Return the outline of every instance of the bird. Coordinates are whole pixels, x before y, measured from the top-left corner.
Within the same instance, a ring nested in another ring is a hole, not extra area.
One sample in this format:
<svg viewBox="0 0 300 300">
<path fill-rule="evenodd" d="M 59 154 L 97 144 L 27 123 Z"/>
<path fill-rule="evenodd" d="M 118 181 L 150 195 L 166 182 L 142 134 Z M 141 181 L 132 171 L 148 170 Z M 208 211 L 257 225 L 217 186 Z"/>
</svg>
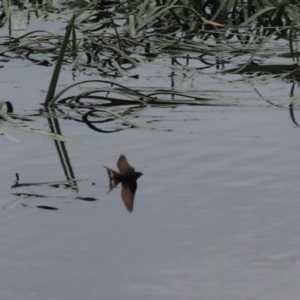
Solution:
<svg viewBox="0 0 300 300">
<path fill-rule="evenodd" d="M 118 170 L 119 168 L 119 173 L 109 168 L 104 166 L 106 168 L 109 179 L 109 189 L 108 193 L 111 191 L 121 182 L 122 186 L 121 196 L 124 204 L 128 211 L 133 212 L 134 198 L 137 187 L 137 179 L 143 175 L 141 172 L 136 172 L 134 168 L 129 164 L 125 156 L 126 155 L 121 154 L 119 158 L 117 164 Z"/>
</svg>

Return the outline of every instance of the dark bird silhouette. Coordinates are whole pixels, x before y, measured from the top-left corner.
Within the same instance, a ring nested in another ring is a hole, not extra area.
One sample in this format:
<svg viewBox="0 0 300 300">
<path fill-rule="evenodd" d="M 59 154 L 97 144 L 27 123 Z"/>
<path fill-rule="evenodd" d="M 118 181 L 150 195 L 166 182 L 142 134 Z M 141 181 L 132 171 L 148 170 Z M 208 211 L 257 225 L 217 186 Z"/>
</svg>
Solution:
<svg viewBox="0 0 300 300">
<path fill-rule="evenodd" d="M 135 172 L 135 170 L 128 162 L 125 156 L 121 155 L 118 160 L 117 165 L 120 173 L 117 172 L 109 168 L 104 166 L 107 171 L 109 179 L 109 189 L 108 194 L 112 190 L 121 182 L 122 186 L 121 196 L 124 203 L 129 212 L 133 212 L 134 198 L 137 187 L 137 179 L 144 174 L 139 172 Z"/>
</svg>

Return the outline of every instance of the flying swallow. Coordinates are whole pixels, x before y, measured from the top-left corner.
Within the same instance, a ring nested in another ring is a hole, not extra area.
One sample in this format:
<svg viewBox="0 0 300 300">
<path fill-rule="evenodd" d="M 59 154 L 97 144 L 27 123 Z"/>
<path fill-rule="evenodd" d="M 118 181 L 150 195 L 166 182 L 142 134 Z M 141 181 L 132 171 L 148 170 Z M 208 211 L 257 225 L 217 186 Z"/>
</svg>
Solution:
<svg viewBox="0 0 300 300">
<path fill-rule="evenodd" d="M 129 212 L 133 212 L 134 198 L 137 187 L 137 179 L 144 174 L 139 172 L 135 172 L 135 170 L 128 162 L 125 156 L 121 155 L 118 160 L 117 164 L 118 170 L 119 168 L 119 173 L 109 168 L 104 166 L 107 171 L 109 179 L 109 189 L 108 194 L 112 190 L 121 182 L 122 186 L 121 196 L 124 203 Z"/>
</svg>

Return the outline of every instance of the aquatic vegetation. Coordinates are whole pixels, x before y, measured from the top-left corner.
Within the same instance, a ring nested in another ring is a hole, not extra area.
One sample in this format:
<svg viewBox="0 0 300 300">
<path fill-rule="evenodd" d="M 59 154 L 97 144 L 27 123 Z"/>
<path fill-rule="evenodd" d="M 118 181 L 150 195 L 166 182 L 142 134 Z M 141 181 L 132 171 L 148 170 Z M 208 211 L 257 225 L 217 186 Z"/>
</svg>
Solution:
<svg viewBox="0 0 300 300">
<path fill-rule="evenodd" d="M 299 80 L 299 69 L 297 63 L 299 59 L 298 43 L 300 7 L 298 1 L 212 1 L 208 0 L 199 2 L 194 0 L 176 1 L 164 0 L 92 1 L 83 1 L 63 2 L 47 1 L 36 4 L 28 1 L 22 4 L 6 1 L 3 2 L 3 17 L 0 25 L 8 28 L 10 34 L 0 37 L 0 55 L 4 58 L 1 62 L 3 68 L 11 59 L 26 59 L 37 65 L 44 66 L 55 66 L 45 101 L 45 105 L 63 105 L 72 108 L 86 119 L 94 111 L 104 106 L 115 106 L 136 104 L 145 107 L 149 105 L 247 105 L 254 101 L 261 100 L 276 104 L 276 97 L 264 95 L 257 91 L 260 87 L 271 85 L 281 80 L 282 84 L 292 84 L 294 95 L 286 97 L 286 103 L 299 103 L 295 85 Z M 23 27 L 24 31 L 33 22 L 57 20 L 67 23 L 64 34 L 59 34 L 54 31 L 34 30 L 18 36 L 14 26 L 14 18 L 15 14 L 21 14 L 29 20 Z M 67 68 L 72 73 L 76 82 L 55 94 L 61 70 Z M 64 92 L 76 86 L 85 87 L 85 92 L 74 91 L 74 97 L 62 98 Z M 106 112 L 112 117 L 125 120 L 123 116 L 106 108 Z M 92 80 L 80 80 L 81 76 L 93 76 Z M 92 82 L 98 82 L 97 88 L 88 88 Z M 139 87 L 142 83 L 146 83 L 146 87 Z M 204 86 L 201 82 L 209 80 Z"/>
<path fill-rule="evenodd" d="M 65 120 L 83 125 L 99 133 L 115 133 L 124 129 L 188 132 L 172 126 L 170 122 L 158 123 L 163 119 L 173 122 L 172 116 L 146 114 L 154 108 L 171 110 L 180 106 L 269 106 L 282 108 L 288 106 L 293 124 L 299 126 L 293 110 L 299 102 L 299 52 L 298 45 L 300 29 L 300 6 L 298 1 L 256 1 L 180 0 L 74 1 L 12 1 L 4 0 L 0 9 L 0 67 L 3 71 L 15 62 L 26 61 L 28 69 L 32 66 L 49 70 L 46 96 L 42 100 L 44 108 L 38 107 L 38 113 L 24 116 L 13 112 L 13 98 L 0 102 L 0 134 L 16 143 L 21 141 L 7 132 L 13 130 L 26 134 L 33 134 L 46 139 L 53 139 L 65 178 L 65 183 L 48 185 L 55 188 L 60 185 L 73 191 L 78 189 L 77 180 L 64 142 L 80 142 L 62 134 L 59 121 Z M 49 184 L 43 182 L 17 183 L 12 187 L 20 190 L 2 206 L 20 204 L 25 197 L 43 197 L 44 193 L 30 192 L 21 188 Z M 72 77 L 72 84 L 64 85 L 58 89 L 62 73 Z M 48 120 L 49 132 L 32 123 L 43 118 Z M 95 202 L 95 197 L 86 195 L 75 199 Z M 53 210 L 56 206 L 38 205 L 33 208 Z M 277 89 L 288 86 L 291 93 L 280 94 Z M 204 134 L 196 128 L 187 133 Z"/>
</svg>

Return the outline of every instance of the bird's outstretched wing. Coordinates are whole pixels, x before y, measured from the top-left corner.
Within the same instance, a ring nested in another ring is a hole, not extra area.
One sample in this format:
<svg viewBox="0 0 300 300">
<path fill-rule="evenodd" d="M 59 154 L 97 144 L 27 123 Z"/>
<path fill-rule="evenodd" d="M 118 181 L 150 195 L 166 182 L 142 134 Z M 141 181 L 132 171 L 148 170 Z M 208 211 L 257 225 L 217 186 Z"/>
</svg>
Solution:
<svg viewBox="0 0 300 300">
<path fill-rule="evenodd" d="M 117 164 L 118 170 L 119 168 L 120 173 L 123 173 L 131 169 L 134 170 L 134 169 L 128 162 L 125 156 L 123 155 L 121 155 L 118 160 Z"/>
<path fill-rule="evenodd" d="M 137 185 L 136 181 L 131 181 L 133 182 L 122 182 L 122 189 L 121 194 L 123 202 L 128 211 L 131 212 L 133 211 L 134 202 L 134 198 L 137 187 Z"/>
</svg>

